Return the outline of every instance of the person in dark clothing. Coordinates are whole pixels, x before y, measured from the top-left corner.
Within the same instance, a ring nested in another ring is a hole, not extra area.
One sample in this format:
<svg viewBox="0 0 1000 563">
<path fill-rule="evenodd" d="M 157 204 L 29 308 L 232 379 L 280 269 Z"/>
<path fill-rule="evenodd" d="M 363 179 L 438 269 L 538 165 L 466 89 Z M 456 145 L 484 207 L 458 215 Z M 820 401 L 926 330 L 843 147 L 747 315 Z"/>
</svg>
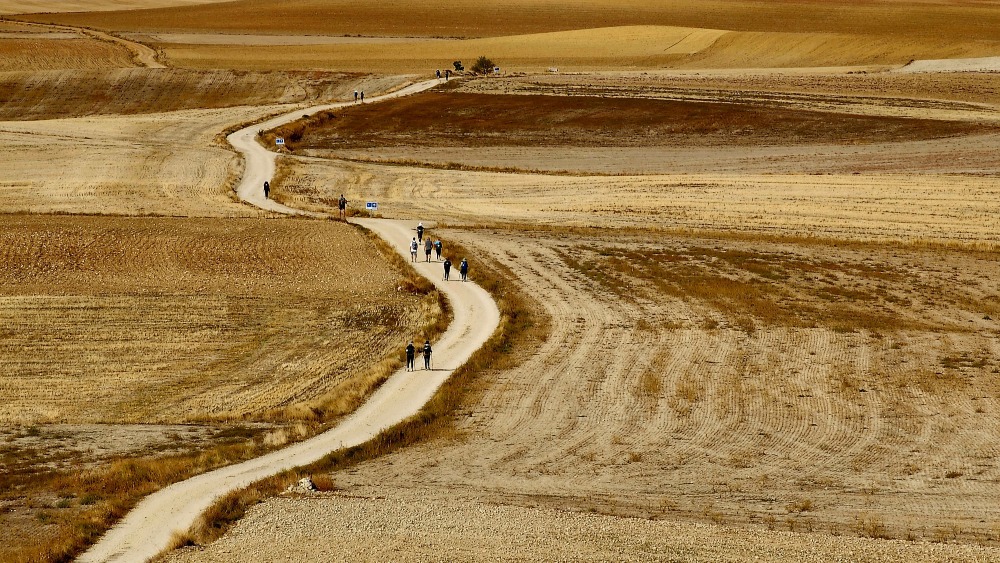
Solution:
<svg viewBox="0 0 1000 563">
<path fill-rule="evenodd" d="M 429 262 L 430 260 L 433 244 L 432 246 L 432 242 L 429 237 L 425 242 L 425 250 L 426 262 Z"/>
<path fill-rule="evenodd" d="M 460 271 L 463 282 L 467 280 L 468 268 L 469 268 L 467 260 L 464 257 L 460 264 Z"/>
<path fill-rule="evenodd" d="M 354 92 L 354 100 L 356 104 L 358 101 L 359 93 L 356 89 Z"/>
<path fill-rule="evenodd" d="M 434 242 L 434 246 L 436 253 L 436 258 L 439 262 L 441 259 L 442 247 L 442 243 L 439 239 Z"/>
<path fill-rule="evenodd" d="M 365 103 L 364 102 L 365 95 L 363 89 L 360 93 L 360 99 L 361 103 Z"/>
<path fill-rule="evenodd" d="M 443 264 L 444 270 L 444 279 L 446 282 L 449 278 L 449 275 L 452 263 L 451 263 L 450 259 L 446 258 Z"/>
<path fill-rule="evenodd" d="M 432 349 L 428 339 L 426 340 L 423 349 L 423 354 L 424 360 L 425 370 L 429 370 L 431 366 L 431 359 Z"/>
<path fill-rule="evenodd" d="M 346 220 L 346 208 L 348 201 L 342 193 L 338 202 L 339 214 L 341 219 Z"/>
<path fill-rule="evenodd" d="M 417 236 L 418 238 L 418 242 L 423 242 L 424 227 L 423 227 L 422 223 L 418 223 L 418 225 L 416 228 Z"/>
<path fill-rule="evenodd" d="M 264 183 L 263 190 L 265 198 L 266 199 L 268 199 L 270 190 L 269 181 L 265 181 Z"/>
<path fill-rule="evenodd" d="M 413 371 L 414 369 L 415 347 L 412 341 L 406 346 L 405 353 L 406 351 L 406 369 L 409 371 Z"/>
</svg>

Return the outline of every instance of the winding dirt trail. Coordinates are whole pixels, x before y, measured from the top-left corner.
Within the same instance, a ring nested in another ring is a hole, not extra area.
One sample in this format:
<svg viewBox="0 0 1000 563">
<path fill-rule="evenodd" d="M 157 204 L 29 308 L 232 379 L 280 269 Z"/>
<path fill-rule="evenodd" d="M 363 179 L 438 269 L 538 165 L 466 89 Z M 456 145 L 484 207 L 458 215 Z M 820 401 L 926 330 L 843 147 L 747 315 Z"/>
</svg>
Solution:
<svg viewBox="0 0 1000 563">
<path fill-rule="evenodd" d="M 499 324 L 499 310 L 489 294 L 476 284 L 442 280 L 440 262 L 418 262 L 413 266 L 445 294 L 452 306 L 455 319 L 434 347 L 434 369 L 429 371 L 397 372 L 361 407 L 335 427 L 315 437 L 259 458 L 204 474 L 175 484 L 147 497 L 97 543 L 78 559 L 82 562 L 147 561 L 168 548 L 175 534 L 186 532 L 204 510 L 225 494 L 282 471 L 317 461 L 331 452 L 366 442 L 384 430 L 416 414 L 434 394 L 442 383 L 488 339 Z M 273 171 L 275 155 L 267 151 L 252 139 L 256 129 L 273 127 L 299 117 L 300 111 L 237 131 L 229 139 L 246 157 L 246 172 L 237 192 L 245 201 L 273 211 L 296 214 L 301 212 L 265 199 L 259 188 Z M 409 224 L 396 221 L 367 220 L 359 222 L 386 240 L 406 257 L 412 232 Z M 379 99 L 416 92 L 434 84 L 420 83 Z M 325 109 L 344 104 L 321 106 Z"/>
</svg>

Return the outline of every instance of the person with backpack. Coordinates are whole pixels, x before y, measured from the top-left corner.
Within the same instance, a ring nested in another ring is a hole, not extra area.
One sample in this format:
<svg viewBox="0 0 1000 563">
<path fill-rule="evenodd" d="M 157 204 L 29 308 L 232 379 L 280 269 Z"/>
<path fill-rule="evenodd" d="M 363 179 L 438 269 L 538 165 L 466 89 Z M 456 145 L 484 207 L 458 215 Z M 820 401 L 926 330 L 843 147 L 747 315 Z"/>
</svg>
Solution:
<svg viewBox="0 0 1000 563">
<path fill-rule="evenodd" d="M 405 350 L 406 356 L 406 371 L 413 371 L 414 369 L 415 347 L 412 341 L 410 341 Z"/>
<path fill-rule="evenodd" d="M 443 264 L 444 270 L 444 280 L 448 282 L 451 266 L 452 264 L 450 260 L 446 258 Z"/>
<path fill-rule="evenodd" d="M 426 340 L 423 348 L 423 354 L 424 360 L 425 370 L 431 369 L 431 359 L 432 349 L 428 339 Z"/>
<path fill-rule="evenodd" d="M 423 241 L 424 228 L 421 221 L 416 228 L 417 235 L 418 239 L 418 241 L 422 243 Z"/>
<path fill-rule="evenodd" d="M 269 199 L 269 195 L 270 189 L 269 181 L 265 181 L 263 187 L 263 191 L 265 199 Z"/>
<path fill-rule="evenodd" d="M 429 262 L 430 260 L 433 244 L 432 246 L 432 242 L 429 238 L 425 240 L 425 250 L 426 262 Z"/>
<path fill-rule="evenodd" d="M 346 221 L 346 208 L 348 201 L 342 193 L 338 202 L 340 218 Z"/>
<path fill-rule="evenodd" d="M 468 271 L 469 266 L 467 261 L 464 257 L 460 264 L 460 271 L 463 282 L 467 281 L 467 277 Z"/>
<path fill-rule="evenodd" d="M 418 245 L 416 238 L 413 238 L 410 244 L 411 262 L 415 262 L 417 257 Z"/>
<path fill-rule="evenodd" d="M 436 253 L 436 258 L 439 262 L 441 259 L 442 247 L 442 243 L 439 239 L 434 242 L 434 246 Z"/>
</svg>

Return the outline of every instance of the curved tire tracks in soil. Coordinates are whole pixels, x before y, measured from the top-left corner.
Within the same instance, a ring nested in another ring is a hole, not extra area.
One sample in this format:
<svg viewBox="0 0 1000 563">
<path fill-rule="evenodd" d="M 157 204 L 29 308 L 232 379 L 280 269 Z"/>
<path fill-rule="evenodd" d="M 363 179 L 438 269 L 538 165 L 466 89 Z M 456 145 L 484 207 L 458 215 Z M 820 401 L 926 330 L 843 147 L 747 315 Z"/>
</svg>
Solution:
<svg viewBox="0 0 1000 563">
<path fill-rule="evenodd" d="M 169 547 L 175 535 L 186 532 L 202 513 L 223 495 L 285 470 L 315 462 L 334 451 L 361 444 L 419 412 L 456 368 L 462 365 L 492 334 L 499 324 L 499 310 L 489 294 L 475 283 L 447 282 L 440 279 L 440 262 L 417 262 L 414 267 L 448 297 L 455 318 L 435 346 L 435 368 L 429 371 L 396 372 L 358 410 L 331 429 L 310 439 L 246 462 L 226 467 L 176 483 L 147 497 L 78 560 L 83 562 L 112 561 L 147 561 Z M 272 211 L 294 214 L 301 212 L 263 198 L 261 189 L 264 180 L 273 175 L 275 155 L 254 141 L 256 129 L 275 127 L 298 118 L 302 109 L 238 131 L 229 136 L 229 141 L 246 157 L 246 170 L 237 191 L 242 200 Z M 386 240 L 405 256 L 412 233 L 408 225 L 397 221 L 368 220 L 360 222 Z M 419 83 L 389 95 L 373 98 L 371 102 L 417 92 L 432 86 L 437 81 Z M 303 110 L 307 113 L 347 105 L 335 104 Z"/>
</svg>

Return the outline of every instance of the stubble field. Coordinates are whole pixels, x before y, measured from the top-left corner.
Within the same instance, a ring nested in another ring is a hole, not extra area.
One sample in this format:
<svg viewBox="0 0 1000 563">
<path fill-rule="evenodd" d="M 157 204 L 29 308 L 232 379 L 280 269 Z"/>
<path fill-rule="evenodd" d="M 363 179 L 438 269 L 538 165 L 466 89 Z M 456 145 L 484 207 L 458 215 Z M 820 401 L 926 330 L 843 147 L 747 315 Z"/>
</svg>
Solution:
<svg viewBox="0 0 1000 563">
<path fill-rule="evenodd" d="M 364 233 L 341 223 L 258 219 L 186 219 L 4 215 L 0 259 L 0 393 L 4 526 L 17 541 L 5 543 L 0 559 L 35 560 L 48 548 L 52 557 L 73 545 L 80 533 L 129 504 L 150 485 L 271 448 L 314 432 L 318 425 L 349 412 L 400 362 L 394 352 L 402 342 L 436 323 L 441 314 L 436 296 L 396 290 L 407 274 L 378 251 Z M 124 477 L 123 467 L 140 467 L 153 475 Z M 118 496 L 103 493 L 102 488 L 121 490 Z"/>
</svg>

